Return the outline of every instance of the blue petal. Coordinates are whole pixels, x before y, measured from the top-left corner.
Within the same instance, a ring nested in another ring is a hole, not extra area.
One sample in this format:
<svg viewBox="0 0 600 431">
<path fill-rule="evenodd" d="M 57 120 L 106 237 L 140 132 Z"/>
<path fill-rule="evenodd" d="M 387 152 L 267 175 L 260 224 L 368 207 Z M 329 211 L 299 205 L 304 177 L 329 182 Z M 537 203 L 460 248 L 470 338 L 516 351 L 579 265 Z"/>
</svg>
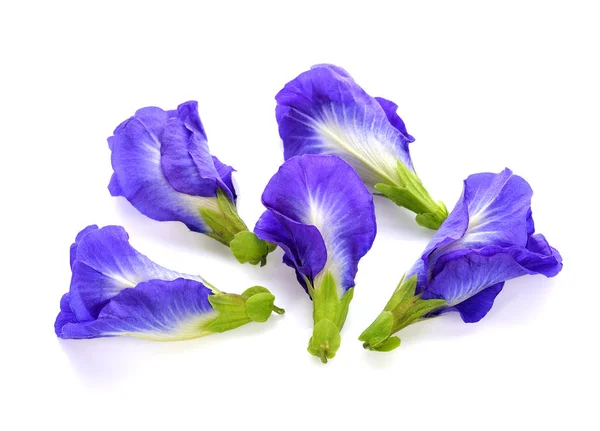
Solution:
<svg viewBox="0 0 600 431">
<path fill-rule="evenodd" d="M 397 167 L 398 161 L 413 171 L 408 146 L 410 138 L 401 131 L 403 123 L 397 115 L 390 112 L 391 106 L 384 101 L 385 109 L 379 101 L 367 94 L 343 69 L 329 65 L 318 65 L 289 82 L 276 96 L 277 103 L 276 116 L 279 126 L 279 132 L 284 144 L 284 155 L 286 160 L 294 156 L 306 154 L 327 154 L 339 156 L 351 165 L 370 188 L 379 182 L 397 183 Z"/>
<path fill-rule="evenodd" d="M 414 142 L 415 138 L 408 133 L 404 122 L 397 113 L 398 105 L 393 102 L 381 97 L 375 97 L 376 100 L 384 110 L 389 122 L 399 131 L 406 137 L 409 143 Z"/>
<path fill-rule="evenodd" d="M 563 266 L 562 261 L 562 257 L 556 249 L 550 246 L 545 237 L 541 234 L 534 234 L 528 240 L 526 249 L 532 253 L 526 255 L 523 260 L 528 259 L 524 263 L 532 273 L 539 273 L 544 275 L 547 277 L 552 277 L 556 275 L 561 271 Z"/>
<path fill-rule="evenodd" d="M 471 251 L 463 255 L 448 260 L 444 267 L 429 283 L 427 291 L 422 295 L 426 299 L 433 297 L 443 298 L 451 306 L 457 305 L 487 288 L 497 284 L 529 273 L 526 267 L 521 265 L 511 251 L 492 246 L 478 251 Z"/>
<path fill-rule="evenodd" d="M 461 241 L 461 246 L 475 248 L 483 244 L 493 243 L 497 245 L 508 246 L 517 244 L 523 245 L 527 242 L 528 232 L 527 220 L 531 204 L 532 190 L 528 183 L 522 178 L 513 174 L 508 168 L 499 174 L 478 174 L 470 176 L 465 182 L 464 197 L 468 207 L 469 221 L 467 230 Z"/>
<path fill-rule="evenodd" d="M 423 294 L 423 298 L 441 298 L 447 301 L 450 307 L 444 311 L 459 311 L 466 322 L 478 321 L 489 311 L 495 297 L 501 289 L 504 281 L 527 274 L 542 274 L 548 277 L 556 275 L 562 268 L 562 259 L 558 251 L 550 246 L 542 234 L 534 234 L 534 225 L 530 204 L 532 192 L 528 182 L 506 169 L 498 174 L 484 173 L 472 175 L 465 181 L 463 194 L 453 210 L 424 251 L 421 260 L 416 263 L 407 275 L 418 275 L 417 292 Z"/>
<path fill-rule="evenodd" d="M 202 277 L 183 274 L 169 270 L 156 264 L 142 254 L 136 251 L 128 242 L 129 236 L 121 226 L 109 226 L 99 229 L 95 225 L 84 229 L 78 236 L 75 244 L 72 265 L 72 275 L 69 300 L 71 310 L 80 321 L 93 319 L 97 317 L 103 307 L 116 295 L 124 289 L 135 287 L 138 283 L 152 279 L 171 280 L 182 277 L 202 281 Z"/>
<path fill-rule="evenodd" d="M 285 262 L 294 266 L 298 272 L 316 284 L 318 277 L 330 271 L 342 292 L 353 286 L 359 260 L 370 249 L 376 234 L 375 216 L 372 197 L 350 166 L 337 157 L 306 155 L 288 160 L 271 179 L 263 193 L 262 200 L 268 210 L 260 219 L 255 230 L 258 236 L 281 246 L 285 252 Z"/>
<path fill-rule="evenodd" d="M 523 247 L 513 246 L 508 248 L 491 245 L 478 250 L 452 252 L 445 256 L 445 263 L 441 271 L 434 276 L 429 282 L 427 288 L 423 294 L 423 299 L 436 298 L 442 298 L 448 302 L 450 306 L 461 312 L 464 321 L 477 321 L 484 317 L 491 307 L 495 295 L 490 296 L 492 291 L 485 295 L 479 294 L 510 279 L 529 274 L 533 275 L 539 273 L 549 276 L 554 276 L 563 268 L 559 256 L 541 254 Z M 468 301 L 464 308 L 459 306 Z"/>
<path fill-rule="evenodd" d="M 88 234 L 98 229 L 98 225 L 89 225 L 78 233 L 76 237 L 75 241 L 70 247 L 70 265 L 72 269 L 76 257 L 78 245 L 82 238 L 83 238 Z"/>
<path fill-rule="evenodd" d="M 216 188 L 220 187 L 233 198 L 232 192 L 226 184 L 222 181 L 208 147 L 206 135 L 197 111 L 197 102 L 188 102 L 178 106 L 177 115 L 168 119 L 160 136 L 161 166 L 164 174 L 171 186 L 178 191 L 189 195 L 211 197 L 216 195 Z"/>
<path fill-rule="evenodd" d="M 234 168 L 221 162 L 216 156 L 213 156 L 213 162 L 219 176 L 222 181 L 226 187 L 225 190 L 235 203 L 237 196 L 233 183 L 232 178 L 232 173 L 236 171 Z"/>
<path fill-rule="evenodd" d="M 407 274 L 407 278 L 415 274 L 418 276 L 416 292 L 419 293 L 427 289 L 428 284 L 428 280 L 431 275 L 430 267 L 433 267 L 431 255 L 458 240 L 464 235 L 468 225 L 468 210 L 467 206 L 464 202 L 464 192 L 455 207 L 434 235 L 432 239 L 426 247 L 421 257 Z"/>
<path fill-rule="evenodd" d="M 170 118 L 165 124 L 162 132 L 159 137 L 160 161 L 162 171 L 168 182 L 176 191 L 190 195 L 211 197 L 216 195 L 216 180 L 218 176 L 208 149 L 206 136 L 193 128 L 190 128 L 180 116 Z"/>
<path fill-rule="evenodd" d="M 445 263 L 440 271 L 430 280 L 423 294 L 423 299 L 436 298 L 442 298 L 462 314 L 464 321 L 477 321 L 484 317 L 491 307 L 495 295 L 490 296 L 492 291 L 485 295 L 479 295 L 493 286 L 497 286 L 508 280 L 528 274 L 532 275 L 541 273 L 547 276 L 554 276 L 563 268 L 559 256 L 541 254 L 520 246 L 504 247 L 491 245 L 481 249 L 468 251 L 462 250 L 452 252 L 444 256 Z M 464 308 L 459 306 L 469 301 Z"/>
<path fill-rule="evenodd" d="M 167 111 L 154 107 L 144 108 L 137 111 L 135 115 L 118 126 L 114 133 L 108 140 L 112 153 L 112 164 L 114 172 L 109 185 L 109 190 L 113 196 L 124 196 L 142 213 L 151 218 L 161 221 L 180 221 L 186 224 L 189 229 L 200 232 L 209 232 L 199 212 L 200 207 L 216 207 L 215 191 L 217 186 L 222 188 L 233 198 L 233 190 L 221 179 L 209 152 L 203 127 L 198 116 L 196 102 L 188 102 L 179 106 L 177 110 Z"/>
<path fill-rule="evenodd" d="M 455 306 L 444 310 L 439 314 L 441 314 L 451 311 L 458 311 L 462 319 L 465 323 L 475 323 L 482 319 L 489 311 L 492 307 L 496 297 L 501 291 L 505 282 L 501 282 L 485 289 L 470 298 Z"/>
<path fill-rule="evenodd" d="M 528 231 L 532 222 L 529 222 L 532 191 L 528 183 L 522 178 L 513 174 L 508 168 L 499 174 L 485 173 L 471 175 L 465 180 L 463 194 L 447 219 L 436 233 L 423 254 L 426 267 L 434 277 L 447 260 L 444 256 L 455 250 L 470 250 L 492 245 L 507 247 L 517 245 L 525 247 L 528 240 Z"/>
<path fill-rule="evenodd" d="M 70 303 L 69 298 L 70 294 L 68 292 L 61 297 L 60 306 L 60 311 L 55 321 L 55 325 L 54 326 L 56 335 L 60 337 L 62 333 L 63 326 L 69 323 L 77 323 L 78 319 L 72 311 L 70 307 Z"/>
<path fill-rule="evenodd" d="M 209 333 L 202 328 L 206 323 L 217 315 L 207 300 L 212 291 L 199 282 L 180 278 L 172 281 L 153 280 L 138 284 L 135 288 L 122 291 L 117 295 L 104 307 L 96 320 L 78 323 L 67 323 L 62 327 L 61 338 L 91 338 L 122 335 L 126 335 L 153 340 L 182 340 L 200 337 Z"/>
<path fill-rule="evenodd" d="M 116 173 L 113 173 L 110 180 L 108 187 L 109 193 L 110 191 L 111 196 L 117 197 L 120 196 L 124 196 L 124 193 L 119 184 L 119 182 Z"/>
<path fill-rule="evenodd" d="M 266 210 L 256 224 L 254 231 L 259 238 L 279 245 L 284 252 L 283 262 L 296 270 L 297 280 L 307 291 L 305 277 L 312 283 L 314 279 L 324 267 L 327 261 L 327 252 L 325 243 L 318 229 L 314 226 L 297 222 L 274 210 Z"/>
</svg>

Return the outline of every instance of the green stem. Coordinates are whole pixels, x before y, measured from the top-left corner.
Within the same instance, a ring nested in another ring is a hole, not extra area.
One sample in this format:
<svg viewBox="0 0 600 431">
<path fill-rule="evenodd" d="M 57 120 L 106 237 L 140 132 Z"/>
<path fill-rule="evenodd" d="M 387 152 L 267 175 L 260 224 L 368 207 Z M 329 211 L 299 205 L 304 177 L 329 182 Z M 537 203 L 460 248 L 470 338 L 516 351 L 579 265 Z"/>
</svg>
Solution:
<svg viewBox="0 0 600 431">
<path fill-rule="evenodd" d="M 274 305 L 272 307 L 272 311 L 276 313 L 277 314 L 281 315 L 285 313 L 285 310 Z"/>
</svg>

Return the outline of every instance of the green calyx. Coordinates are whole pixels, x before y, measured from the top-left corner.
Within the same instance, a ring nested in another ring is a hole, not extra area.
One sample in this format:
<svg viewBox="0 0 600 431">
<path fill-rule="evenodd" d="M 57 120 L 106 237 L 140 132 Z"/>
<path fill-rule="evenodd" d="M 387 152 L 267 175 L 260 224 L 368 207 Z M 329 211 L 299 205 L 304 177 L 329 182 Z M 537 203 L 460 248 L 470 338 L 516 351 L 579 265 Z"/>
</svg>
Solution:
<svg viewBox="0 0 600 431">
<path fill-rule="evenodd" d="M 313 311 L 314 325 L 313 334 L 309 342 L 308 350 L 311 354 L 320 358 L 323 363 L 327 363 L 327 359 L 332 359 L 335 355 L 340 345 L 341 339 L 340 332 L 346 319 L 350 302 L 353 296 L 354 288 L 349 289 L 341 298 L 339 297 L 335 281 L 331 273 L 328 272 L 323 279 L 317 288 L 313 288 L 307 279 L 307 284 L 309 287 L 309 293 L 313 301 Z"/>
<path fill-rule="evenodd" d="M 398 163 L 397 173 L 398 175 L 398 183 L 394 184 L 379 183 L 374 186 L 376 190 L 400 206 L 404 207 L 417 214 L 416 221 L 419 225 L 436 231 L 448 216 L 448 212 L 442 201 L 435 202 L 424 187 L 417 175 L 402 164 Z"/>
<path fill-rule="evenodd" d="M 214 319 L 207 323 L 204 329 L 211 332 L 222 332 L 236 328 L 250 322 L 266 322 L 273 312 L 277 314 L 284 314 L 284 310 L 274 305 L 275 296 L 271 294 L 269 290 L 261 286 L 255 286 L 244 291 L 241 295 L 218 292 L 208 298 L 211 305 L 218 314 Z"/>
<path fill-rule="evenodd" d="M 421 299 L 421 294 L 415 295 L 417 276 L 415 275 L 405 280 L 403 277 L 384 309 L 371 325 L 360 335 L 359 340 L 363 342 L 363 347 L 368 350 L 385 352 L 393 350 L 399 346 L 401 341 L 398 337 L 392 335 L 409 325 L 426 319 L 428 314 L 448 304 L 442 299 L 433 299 L 425 300 Z"/>
<path fill-rule="evenodd" d="M 276 246 L 260 239 L 253 233 L 249 231 L 246 225 L 237 213 L 236 207 L 234 203 L 224 191 L 219 188 L 217 191 L 217 200 L 218 210 L 203 208 L 200 209 L 200 213 L 203 219 L 212 230 L 208 235 L 230 248 L 233 254 L 240 263 L 250 263 L 254 265 L 259 264 L 263 267 L 266 263 L 267 255 L 274 250 Z"/>
<path fill-rule="evenodd" d="M 247 231 L 242 231 L 237 233 L 231 241 L 229 245 L 233 254 L 240 263 L 246 263 L 248 262 L 254 265 L 259 264 L 262 268 L 266 263 L 266 258 L 269 253 L 275 250 L 276 245 L 259 239 L 253 232 Z"/>
</svg>

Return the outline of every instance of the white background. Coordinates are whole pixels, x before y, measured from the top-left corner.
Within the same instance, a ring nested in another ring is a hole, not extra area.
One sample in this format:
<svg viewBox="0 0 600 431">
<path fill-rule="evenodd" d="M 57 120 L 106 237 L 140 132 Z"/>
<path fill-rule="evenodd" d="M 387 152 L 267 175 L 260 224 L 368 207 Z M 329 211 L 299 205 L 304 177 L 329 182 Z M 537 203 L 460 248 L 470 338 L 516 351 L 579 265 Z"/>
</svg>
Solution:
<svg viewBox="0 0 600 431">
<path fill-rule="evenodd" d="M 598 262 L 598 220 L 599 16 L 593 1 L 413 2 L 301 2 L 95 2 L 3 2 L 0 7 L 1 237 L 2 253 L 0 427 L 5 430 L 44 429 L 84 430 L 225 429 L 451 429 L 598 429 Z M 280 263 L 281 250 L 274 252 L 265 268 L 239 265 L 223 246 L 176 223 L 159 223 L 143 217 L 123 199 L 111 198 L 106 188 L 111 172 L 107 136 L 139 107 L 156 105 L 170 110 L 185 100 L 197 99 L 212 152 L 238 170 L 239 211 L 250 226 L 262 212 L 259 195 L 283 159 L 274 114 L 274 95 L 288 81 L 313 64 L 324 62 L 344 66 L 369 93 L 395 100 L 411 134 L 417 138 L 411 149 L 414 163 L 429 192 L 452 208 L 469 173 L 510 168 L 532 183 L 535 225 L 563 255 L 565 267 L 556 278 L 528 277 L 508 282 L 487 317 L 477 324 L 464 324 L 455 313 L 401 331 L 402 346 L 388 355 L 364 351 L 356 338 L 383 307 L 403 272 L 411 266 L 433 233 L 416 225 L 411 214 L 377 197 L 378 235 L 371 252 L 361 260 L 355 293 L 338 355 L 326 367 L 305 351 L 312 327 L 311 301 L 297 284 L 292 270 Z M 184 272 L 199 273 L 221 289 L 237 292 L 258 283 L 271 289 L 287 313 L 262 325 L 251 324 L 232 332 L 187 342 L 157 343 L 125 338 L 59 341 L 52 330 L 61 295 L 69 289 L 69 247 L 79 229 L 91 223 L 125 225 L 136 248 L 164 266 Z"/>
</svg>

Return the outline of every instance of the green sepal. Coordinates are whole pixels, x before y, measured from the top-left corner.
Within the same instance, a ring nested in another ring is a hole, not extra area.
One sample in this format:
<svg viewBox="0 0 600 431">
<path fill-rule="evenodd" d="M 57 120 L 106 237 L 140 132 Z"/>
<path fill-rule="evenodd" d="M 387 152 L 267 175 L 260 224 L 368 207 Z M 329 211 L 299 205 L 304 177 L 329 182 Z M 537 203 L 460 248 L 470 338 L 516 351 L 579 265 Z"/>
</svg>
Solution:
<svg viewBox="0 0 600 431">
<path fill-rule="evenodd" d="M 210 227 L 211 231 L 208 235 L 228 246 L 236 234 L 243 231 L 248 231 L 248 228 L 238 214 L 235 204 L 225 192 L 221 189 L 217 187 L 216 196 L 218 209 L 200 208 L 200 213 L 206 224 Z"/>
<path fill-rule="evenodd" d="M 381 352 L 388 352 L 393 350 L 400 346 L 401 342 L 400 338 L 396 336 L 394 336 L 389 338 L 375 347 L 371 348 L 370 350 Z"/>
<path fill-rule="evenodd" d="M 206 208 L 200 208 L 200 214 L 204 221 L 211 228 L 211 232 L 207 234 L 209 236 L 228 247 L 235 234 L 231 232 L 236 231 L 233 225 L 226 219 L 224 219 L 222 213 Z"/>
<path fill-rule="evenodd" d="M 206 325 L 205 329 L 210 332 L 219 333 L 227 331 L 244 325 L 253 321 L 244 313 L 239 314 L 235 313 L 236 314 L 221 314 L 216 318 L 208 324 Z"/>
<path fill-rule="evenodd" d="M 241 296 L 246 299 L 250 298 L 253 295 L 260 293 L 270 293 L 270 291 L 262 286 L 257 285 L 249 288 L 245 290 L 245 291 L 241 293 Z"/>
<path fill-rule="evenodd" d="M 323 363 L 334 357 L 340 345 L 341 339 L 340 332 L 345 322 L 348 313 L 349 305 L 353 296 L 354 288 L 351 288 L 343 294 L 340 299 L 335 281 L 332 273 L 328 272 L 321 281 L 319 286 L 315 288 L 306 280 L 313 303 L 313 313 L 314 325 L 313 334 L 309 342 L 308 351 L 312 354 L 320 358 Z"/>
<path fill-rule="evenodd" d="M 206 324 L 205 330 L 212 332 L 222 332 L 236 328 L 252 321 L 261 323 L 267 321 L 273 311 L 278 314 L 283 314 L 284 310 L 274 305 L 275 297 L 265 288 L 261 286 L 255 286 L 244 291 L 242 295 L 223 293 L 217 293 L 208 297 L 209 302 L 218 315 Z"/>
<path fill-rule="evenodd" d="M 390 311 L 398 307 L 401 303 L 405 302 L 405 303 L 415 296 L 417 280 L 417 277 L 415 276 L 405 280 L 405 276 L 403 276 L 396 288 L 392 296 L 386 305 L 383 311 Z"/>
<path fill-rule="evenodd" d="M 242 295 L 223 293 L 211 295 L 208 298 L 210 303 L 214 310 L 222 314 L 234 314 L 244 312 L 246 307 L 245 304 L 247 299 L 241 296 Z"/>
<path fill-rule="evenodd" d="M 221 188 L 217 188 L 217 200 L 219 207 L 227 220 L 239 231 L 247 230 L 247 226 L 239 216 L 237 213 L 237 209 L 234 202 L 230 198 Z"/>
<path fill-rule="evenodd" d="M 255 234 L 249 231 L 246 225 L 239 216 L 234 202 L 229 197 L 222 189 L 218 188 L 216 193 L 218 209 L 200 208 L 200 215 L 209 227 L 211 231 L 208 235 L 223 244 L 231 248 L 232 253 L 240 263 L 247 263 L 265 265 L 267 255 L 275 249 L 276 245 L 267 242 L 259 239 Z"/>
<path fill-rule="evenodd" d="M 276 245 L 269 243 L 258 238 L 253 232 L 247 231 L 242 231 L 237 233 L 231 241 L 229 245 L 233 254 L 240 263 L 250 263 L 254 265 L 259 264 L 262 268 L 266 263 L 266 258 L 268 254 L 276 248 Z"/>
<path fill-rule="evenodd" d="M 391 336 L 407 326 L 414 323 L 424 320 L 428 314 L 447 305 L 446 301 L 439 299 L 430 299 L 426 300 L 422 299 L 420 294 L 415 295 L 417 277 L 416 275 L 406 279 L 403 277 L 383 311 L 367 329 L 359 336 L 359 340 L 363 342 L 363 348 L 378 351 L 390 351 L 396 348 L 400 345 L 400 338 Z"/>
<path fill-rule="evenodd" d="M 340 300 L 340 305 L 338 309 L 336 314 L 336 318 L 335 322 L 341 329 L 345 323 L 349 309 L 349 306 L 354 294 L 354 287 L 348 289 L 345 293 Z"/>
<path fill-rule="evenodd" d="M 434 230 L 438 230 L 441 225 L 448 215 L 448 212 L 444 204 L 440 201 L 438 201 L 439 210 L 433 213 L 425 213 L 417 214 L 415 218 L 416 222 L 421 226 L 430 229 Z"/>
<path fill-rule="evenodd" d="M 389 311 L 383 311 L 367 329 L 359 336 L 359 340 L 364 342 L 364 347 L 367 348 L 379 345 L 385 342 L 392 335 L 393 321 L 393 314 Z"/>
<path fill-rule="evenodd" d="M 382 183 L 375 184 L 375 189 L 398 205 L 406 208 L 418 214 L 428 211 L 423 202 L 420 201 L 418 197 L 412 194 L 407 188 L 390 185 Z"/>
<path fill-rule="evenodd" d="M 209 302 L 218 315 L 215 319 L 208 324 L 205 329 L 212 332 L 222 332 L 236 328 L 252 321 L 246 313 L 246 299 L 239 295 L 222 293 L 208 296 Z"/>
<path fill-rule="evenodd" d="M 448 304 L 445 301 L 441 299 L 433 299 L 423 300 L 418 294 L 414 300 L 404 304 L 393 311 L 394 321 L 393 333 L 397 332 L 407 326 L 417 322 L 423 320 L 425 316 L 438 309 Z"/>
<path fill-rule="evenodd" d="M 314 325 L 313 334 L 309 341 L 309 344 L 307 349 L 311 354 L 320 358 L 322 363 L 327 363 L 327 359 L 332 359 L 335 355 L 341 344 L 340 328 L 330 320 L 325 318 L 319 321 Z"/>
<path fill-rule="evenodd" d="M 261 323 L 267 321 L 273 311 L 273 307 L 275 298 L 271 293 L 259 293 L 248 298 L 246 302 L 247 314 L 252 321 Z"/>
<path fill-rule="evenodd" d="M 267 246 L 268 253 L 270 253 L 274 251 L 277 247 L 277 245 L 273 243 L 266 241 L 265 242 Z"/>
<path fill-rule="evenodd" d="M 404 207 L 417 214 L 416 221 L 421 226 L 435 230 L 439 228 L 442 223 L 448 216 L 448 212 L 445 206 L 441 201 L 435 202 L 424 187 L 417 175 L 399 162 L 397 166 L 398 183 L 393 184 L 379 183 L 374 186 L 377 191 L 382 195 L 388 198 L 400 206 Z"/>
</svg>

